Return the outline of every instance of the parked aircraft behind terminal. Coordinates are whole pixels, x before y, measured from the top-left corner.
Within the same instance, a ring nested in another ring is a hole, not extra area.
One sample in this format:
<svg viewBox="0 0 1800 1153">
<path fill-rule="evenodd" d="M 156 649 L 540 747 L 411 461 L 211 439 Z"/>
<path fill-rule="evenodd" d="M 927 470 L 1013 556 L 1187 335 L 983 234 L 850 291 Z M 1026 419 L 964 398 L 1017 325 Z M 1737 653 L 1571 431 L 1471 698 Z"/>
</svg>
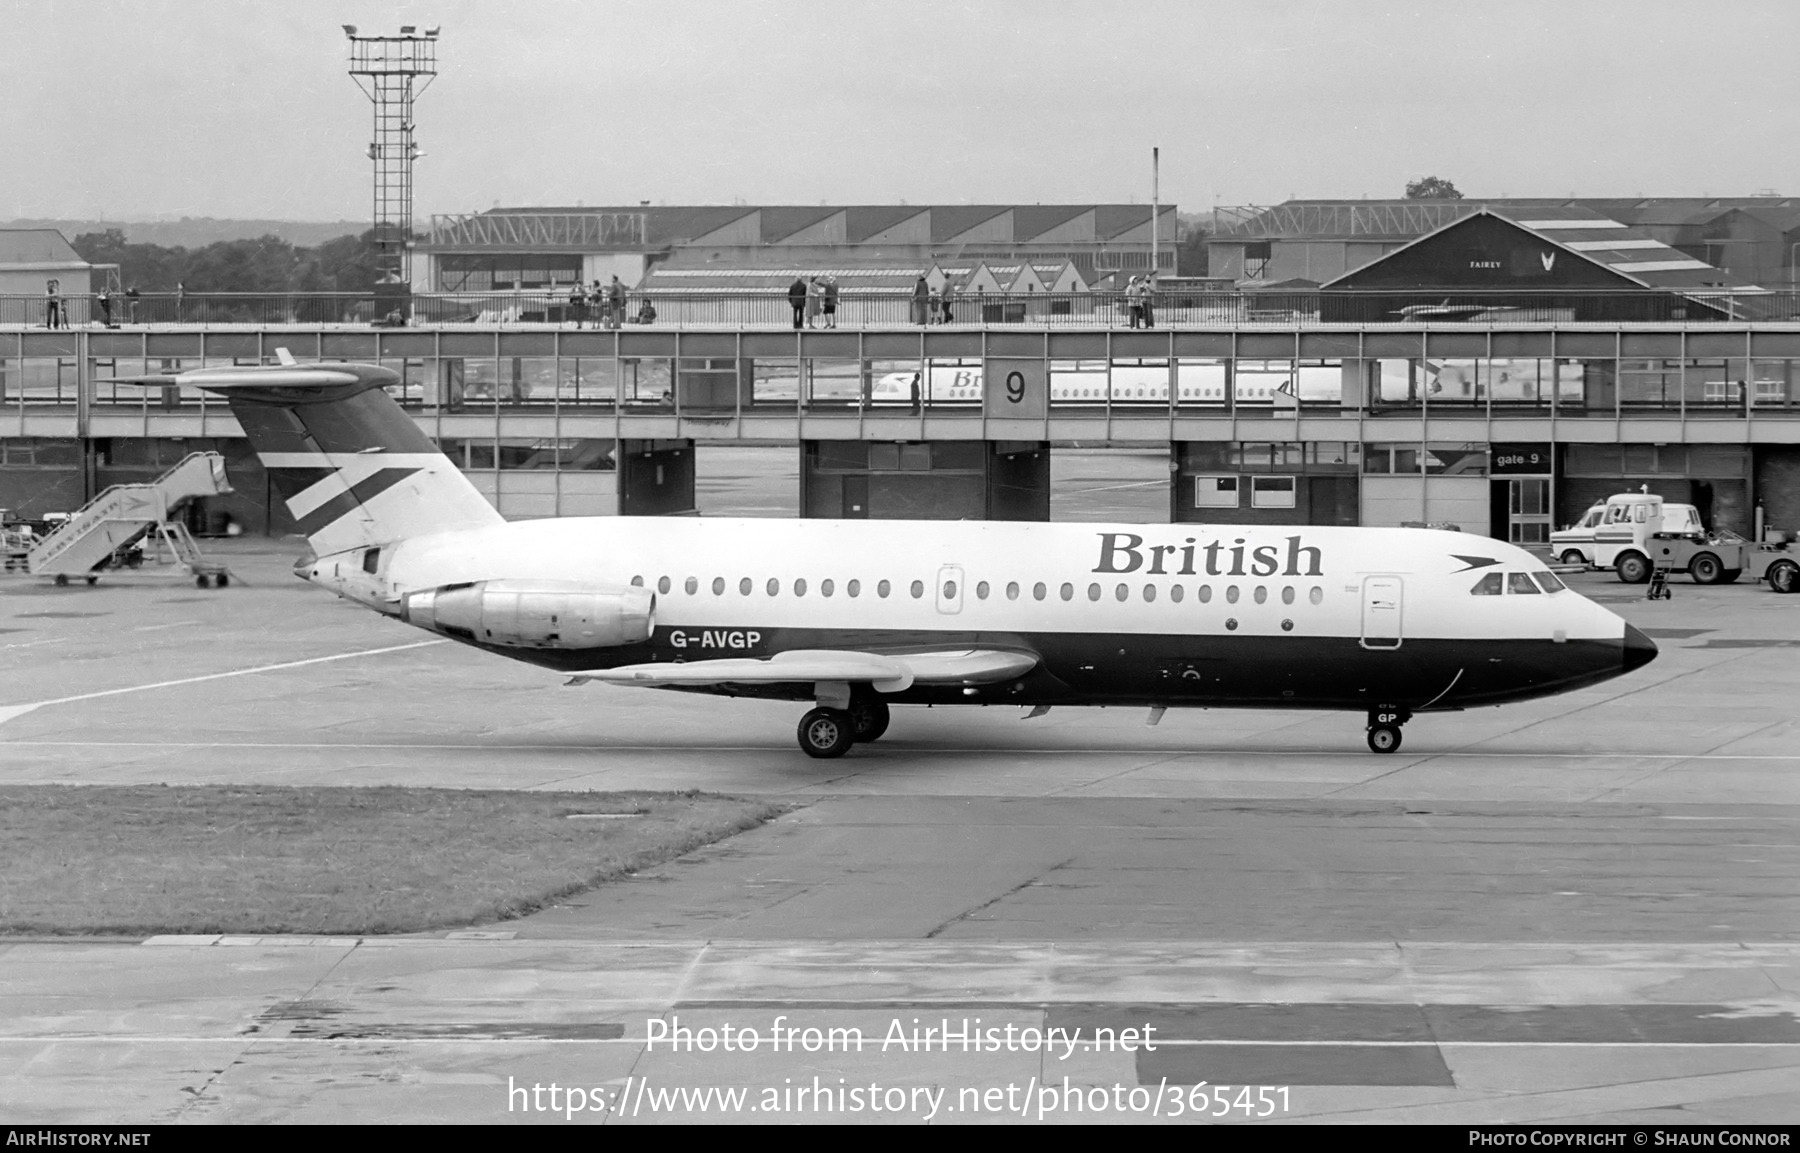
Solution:
<svg viewBox="0 0 1800 1153">
<path fill-rule="evenodd" d="M 384 390 L 397 376 L 384 366 L 292 363 L 276 366 L 211 368 L 132 379 L 139 383 L 191 385 L 224 395 L 316 555 L 295 567 L 303 578 L 428 631 L 589 682 L 810 702 L 797 736 L 808 755 L 831 758 L 886 731 L 890 704 L 1027 705 L 1035 716 L 1058 704 L 1147 706 L 1153 724 L 1168 707 L 1318 708 L 1366 712 L 1369 748 L 1392 753 L 1413 713 L 1503 704 L 1600 683 L 1652 660 L 1655 644 L 1620 618 L 1562 585 L 1533 554 L 1499 541 L 1428 530 L 1291 526 L 582 518 L 505 522 Z"/>
</svg>

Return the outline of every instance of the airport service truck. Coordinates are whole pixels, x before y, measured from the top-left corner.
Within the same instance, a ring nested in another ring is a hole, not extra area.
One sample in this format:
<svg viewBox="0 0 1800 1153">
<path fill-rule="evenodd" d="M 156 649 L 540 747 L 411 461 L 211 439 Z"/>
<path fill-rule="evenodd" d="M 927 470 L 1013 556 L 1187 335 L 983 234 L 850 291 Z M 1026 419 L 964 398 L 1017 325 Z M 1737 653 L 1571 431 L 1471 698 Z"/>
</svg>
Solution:
<svg viewBox="0 0 1800 1153">
<path fill-rule="evenodd" d="M 1767 579 L 1772 589 L 1784 593 L 1800 592 L 1800 553 L 1793 552 L 1784 541 L 1758 544 L 1729 531 L 1707 532 L 1694 505 L 1667 502 L 1653 493 L 1625 493 L 1608 497 L 1593 528 L 1592 563 L 1597 569 L 1612 569 L 1623 583 L 1648 582 L 1655 567 L 1668 572 L 1686 572 L 1695 584 L 1731 583 L 1747 572 L 1754 581 Z M 1565 541 L 1564 548 L 1579 547 Z"/>
</svg>

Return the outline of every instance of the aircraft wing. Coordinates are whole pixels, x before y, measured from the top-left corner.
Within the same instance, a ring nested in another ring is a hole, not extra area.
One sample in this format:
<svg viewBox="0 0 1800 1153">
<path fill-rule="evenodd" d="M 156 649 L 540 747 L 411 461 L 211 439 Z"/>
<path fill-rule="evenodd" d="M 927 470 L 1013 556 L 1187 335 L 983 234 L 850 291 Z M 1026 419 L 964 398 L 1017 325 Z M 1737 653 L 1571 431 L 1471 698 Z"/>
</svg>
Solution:
<svg viewBox="0 0 1800 1153">
<path fill-rule="evenodd" d="M 765 658 L 726 658 L 670 663 L 658 662 L 574 673 L 567 683 L 571 685 L 593 682 L 651 687 L 818 682 L 868 683 L 881 692 L 900 692 L 914 684 L 982 684 L 1009 679 L 1030 671 L 1039 661 L 1033 654 L 992 650 L 891 654 L 828 650 L 793 650 Z"/>
</svg>

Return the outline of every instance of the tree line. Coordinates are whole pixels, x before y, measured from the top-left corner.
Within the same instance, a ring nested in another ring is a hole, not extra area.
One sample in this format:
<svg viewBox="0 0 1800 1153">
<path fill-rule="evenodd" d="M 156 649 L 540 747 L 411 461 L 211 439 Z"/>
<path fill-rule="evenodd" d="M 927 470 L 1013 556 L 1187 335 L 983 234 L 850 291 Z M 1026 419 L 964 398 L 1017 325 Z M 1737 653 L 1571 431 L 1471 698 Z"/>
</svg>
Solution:
<svg viewBox="0 0 1800 1153">
<path fill-rule="evenodd" d="M 121 229 L 79 234 L 70 242 L 81 258 L 91 263 L 119 265 L 121 287 L 147 293 L 172 293 L 179 287 L 189 294 L 220 293 L 282 294 L 289 293 L 371 293 L 378 278 L 372 229 L 359 236 L 346 235 L 309 248 L 298 247 L 276 236 L 215 242 L 193 249 L 129 242 Z"/>
</svg>

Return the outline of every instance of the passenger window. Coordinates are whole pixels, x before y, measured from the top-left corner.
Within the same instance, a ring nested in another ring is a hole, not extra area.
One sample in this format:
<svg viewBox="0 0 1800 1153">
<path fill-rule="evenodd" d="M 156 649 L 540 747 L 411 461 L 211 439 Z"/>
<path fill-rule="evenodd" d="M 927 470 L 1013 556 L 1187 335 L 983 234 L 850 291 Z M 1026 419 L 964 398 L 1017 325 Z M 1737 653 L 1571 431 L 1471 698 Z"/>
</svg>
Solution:
<svg viewBox="0 0 1800 1153">
<path fill-rule="evenodd" d="M 876 589 L 878 597 L 883 598 L 887 598 L 891 590 L 891 585 L 888 580 L 884 579 L 879 581 Z"/>
<path fill-rule="evenodd" d="M 773 597 L 779 595 L 780 586 L 778 578 L 770 578 L 767 582 L 765 587 L 768 596 Z"/>
<path fill-rule="evenodd" d="M 859 579 L 853 579 L 847 582 L 846 589 L 847 595 L 852 598 L 859 597 L 861 585 Z"/>
<path fill-rule="evenodd" d="M 1047 586 L 1041 582 L 1037 582 L 1033 588 L 1033 596 L 1035 600 L 1040 601 L 1045 600 L 1048 592 Z"/>
<path fill-rule="evenodd" d="M 1563 590 L 1567 587 L 1558 577 L 1546 571 L 1532 574 L 1534 578 L 1547 594 L 1555 593 Z"/>
<path fill-rule="evenodd" d="M 1152 584 L 1146 584 L 1143 589 L 1143 596 L 1146 603 L 1156 601 L 1156 587 Z"/>
<path fill-rule="evenodd" d="M 1020 594 L 1020 585 L 1016 582 L 1009 582 L 1006 589 L 1006 596 L 1009 601 L 1017 600 Z"/>
<path fill-rule="evenodd" d="M 1491 572 L 1482 576 L 1470 590 L 1471 595 L 1482 596 L 1495 596 L 1502 595 L 1503 589 L 1503 578 L 1501 573 Z"/>
<path fill-rule="evenodd" d="M 976 587 L 976 595 L 978 599 L 983 600 L 987 599 L 990 589 L 988 582 L 982 580 Z"/>
<path fill-rule="evenodd" d="M 1268 593 L 1266 587 L 1258 585 L 1254 590 L 1253 597 L 1255 603 L 1262 604 L 1266 602 Z"/>
<path fill-rule="evenodd" d="M 1172 602 L 1179 603 L 1184 599 L 1184 587 L 1178 584 L 1171 586 L 1169 595 Z"/>
<path fill-rule="evenodd" d="M 658 585 L 658 592 L 665 595 L 669 593 L 672 586 L 670 578 L 666 575 L 659 578 Z"/>
<path fill-rule="evenodd" d="M 1295 602 L 1296 596 L 1295 589 L 1291 586 L 1284 586 L 1282 590 L 1282 603 L 1286 605 L 1291 605 Z"/>
<path fill-rule="evenodd" d="M 1507 578 L 1508 593 L 1519 594 L 1540 595 L 1540 591 L 1527 573 L 1508 573 Z"/>
<path fill-rule="evenodd" d="M 740 580 L 739 586 L 740 594 L 744 596 L 751 595 L 753 584 L 751 578 L 745 577 Z"/>
<path fill-rule="evenodd" d="M 957 594 L 957 584 L 953 581 L 945 581 L 943 585 L 942 592 L 943 598 L 947 600 L 954 599 Z"/>
<path fill-rule="evenodd" d="M 1097 602 L 1101 596 L 1101 587 L 1096 583 L 1091 583 L 1088 588 L 1087 595 L 1090 602 Z"/>
<path fill-rule="evenodd" d="M 820 595 L 827 598 L 831 597 L 834 592 L 834 582 L 828 578 L 821 581 L 820 586 Z"/>
<path fill-rule="evenodd" d="M 796 597 L 803 597 L 806 593 L 807 584 L 804 578 L 797 578 L 793 583 L 793 592 Z"/>
<path fill-rule="evenodd" d="M 911 596 L 915 599 L 922 598 L 924 590 L 923 581 L 915 580 L 911 582 L 910 588 Z M 953 585 L 947 586 L 953 590 Z M 953 591 L 946 594 L 953 595 Z"/>
<path fill-rule="evenodd" d="M 698 578 L 691 576 L 685 579 L 684 590 L 690 596 L 696 594 L 698 589 Z"/>
<path fill-rule="evenodd" d="M 640 575 L 634 575 L 629 582 L 633 587 L 644 587 L 645 583 L 644 577 Z"/>
<path fill-rule="evenodd" d="M 1236 604 L 1239 598 L 1240 591 L 1238 586 L 1233 585 L 1227 587 L 1225 591 L 1225 598 L 1227 603 Z"/>
<path fill-rule="evenodd" d="M 1209 603 L 1212 598 L 1212 590 L 1210 585 L 1201 585 L 1198 591 L 1198 597 L 1201 603 Z"/>
<path fill-rule="evenodd" d="M 1323 591 L 1321 586 L 1313 586 L 1309 591 L 1309 601 L 1314 605 L 1318 605 L 1322 603 L 1323 597 Z"/>
<path fill-rule="evenodd" d="M 1123 583 L 1116 585 L 1115 594 L 1116 599 L 1120 602 L 1124 602 L 1128 600 L 1129 596 L 1129 587 Z"/>
<path fill-rule="evenodd" d="M 1072 583 L 1064 582 L 1060 588 L 1060 596 L 1063 601 L 1067 602 L 1072 600 L 1074 591 Z"/>
<path fill-rule="evenodd" d="M 712 591 L 715 596 L 723 595 L 726 587 L 726 580 L 722 577 L 715 577 L 711 584 Z"/>
</svg>

